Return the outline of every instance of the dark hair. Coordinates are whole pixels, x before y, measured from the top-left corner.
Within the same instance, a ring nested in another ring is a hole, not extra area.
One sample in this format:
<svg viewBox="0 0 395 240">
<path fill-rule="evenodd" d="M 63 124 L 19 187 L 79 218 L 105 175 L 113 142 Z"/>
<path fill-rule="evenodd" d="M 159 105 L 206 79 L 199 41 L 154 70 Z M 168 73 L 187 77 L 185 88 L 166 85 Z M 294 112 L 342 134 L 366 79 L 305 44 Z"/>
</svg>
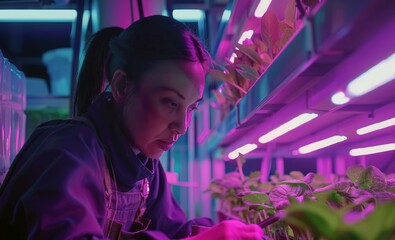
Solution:
<svg viewBox="0 0 395 240">
<path fill-rule="evenodd" d="M 90 104 L 96 96 L 102 92 L 105 79 L 110 79 L 111 77 L 107 68 L 107 62 L 110 57 L 109 42 L 114 37 L 119 35 L 124 29 L 122 27 L 112 27 L 104 28 L 98 31 L 90 37 L 84 50 L 84 58 L 77 79 L 77 84 L 74 101 L 74 115 L 81 115 L 87 111 Z"/>
<path fill-rule="evenodd" d="M 154 15 L 139 20 L 131 25 L 117 37 L 111 40 L 110 44 L 110 48 L 113 54 L 113 58 L 111 60 L 110 71 L 112 75 L 118 69 L 123 69 L 126 73 L 129 79 L 135 82 L 136 86 L 139 86 L 139 81 L 141 75 L 148 70 L 160 60 L 184 60 L 192 62 L 200 62 L 207 69 L 210 62 L 210 57 L 204 47 L 198 39 L 190 30 L 186 25 L 170 17 L 158 15 Z"/>
<path fill-rule="evenodd" d="M 140 19 L 132 24 L 117 36 L 110 40 L 111 57 L 109 61 L 104 61 L 105 57 L 94 56 L 98 59 L 89 59 L 93 56 L 86 56 L 84 61 L 94 61 L 103 63 L 94 65 L 90 64 L 86 64 L 86 69 L 82 69 L 81 73 L 91 70 L 102 71 L 107 68 L 109 75 L 108 79 L 110 82 L 114 72 L 118 69 L 122 69 L 126 73 L 129 80 L 133 81 L 137 89 L 140 84 L 139 80 L 141 76 L 161 60 L 181 60 L 201 63 L 205 70 L 207 71 L 211 63 L 211 58 L 200 41 L 190 30 L 186 25 L 170 17 L 158 15 L 154 15 Z M 78 85 L 85 81 L 85 87 L 77 88 L 76 101 L 77 114 L 85 113 L 92 100 L 100 93 L 88 86 L 101 86 L 103 71 L 101 75 L 97 74 L 93 76 L 91 74 L 85 77 L 80 73 Z M 86 93 L 87 97 L 83 97 Z M 107 63 L 107 66 L 102 66 Z"/>
</svg>

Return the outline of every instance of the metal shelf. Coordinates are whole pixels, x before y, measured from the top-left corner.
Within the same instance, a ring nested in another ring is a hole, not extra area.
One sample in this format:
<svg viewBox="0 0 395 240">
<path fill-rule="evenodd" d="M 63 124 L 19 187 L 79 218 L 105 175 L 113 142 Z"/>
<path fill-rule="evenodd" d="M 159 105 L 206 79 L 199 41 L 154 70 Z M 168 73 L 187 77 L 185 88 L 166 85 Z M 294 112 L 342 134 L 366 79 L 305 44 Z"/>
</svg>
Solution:
<svg viewBox="0 0 395 240">
<path fill-rule="evenodd" d="M 395 102 L 395 97 L 387 91 L 390 87 L 395 92 L 395 84 L 391 83 L 371 93 L 357 99 L 343 106 L 335 106 L 330 103 L 330 96 L 352 79 L 377 62 L 395 51 L 395 2 L 388 0 L 331 0 L 326 2 L 306 19 L 303 25 L 256 83 L 242 99 L 232 112 L 214 132 L 207 142 L 211 149 L 222 148 L 226 150 L 232 150 L 247 143 L 256 143 L 259 136 L 265 131 L 293 116 L 308 110 L 317 112 L 321 115 L 307 127 L 300 128 L 275 140 L 273 156 L 290 156 L 290 151 L 300 143 L 324 133 L 325 129 L 339 128 L 339 123 L 349 124 L 345 127 L 351 126 L 355 121 L 349 120 L 361 116 L 367 116 L 369 112 L 376 111 L 380 112 L 380 108 L 386 108 Z M 267 146 L 258 143 L 260 149 L 256 152 L 261 153 Z M 351 141 L 358 142 L 364 140 L 355 138 Z M 395 130 L 389 130 L 392 135 Z M 389 133 L 385 132 L 383 136 Z"/>
</svg>

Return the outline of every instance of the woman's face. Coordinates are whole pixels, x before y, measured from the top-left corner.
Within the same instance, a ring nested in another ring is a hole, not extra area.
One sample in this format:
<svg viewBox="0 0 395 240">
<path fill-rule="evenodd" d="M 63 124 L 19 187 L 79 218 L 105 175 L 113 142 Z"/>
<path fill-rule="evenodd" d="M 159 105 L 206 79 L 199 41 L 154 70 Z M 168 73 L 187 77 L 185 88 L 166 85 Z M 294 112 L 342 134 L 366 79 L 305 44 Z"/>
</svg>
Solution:
<svg viewBox="0 0 395 240">
<path fill-rule="evenodd" d="M 142 76 L 140 87 L 136 91 L 131 91 L 123 107 L 123 120 L 133 144 L 136 147 L 142 151 L 144 155 L 153 158 L 159 158 L 163 153 L 171 148 L 174 143 L 181 135 L 185 133 L 190 123 L 193 112 L 202 98 L 204 88 L 205 74 L 202 64 L 182 61 L 169 61 L 162 61 Z"/>
</svg>

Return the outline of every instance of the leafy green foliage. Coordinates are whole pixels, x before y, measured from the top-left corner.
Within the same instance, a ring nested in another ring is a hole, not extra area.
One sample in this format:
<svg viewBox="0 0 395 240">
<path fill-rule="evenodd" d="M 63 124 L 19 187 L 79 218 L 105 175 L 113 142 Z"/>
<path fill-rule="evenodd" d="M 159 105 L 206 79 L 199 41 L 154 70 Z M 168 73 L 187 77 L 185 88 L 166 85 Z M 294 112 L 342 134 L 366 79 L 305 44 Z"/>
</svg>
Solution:
<svg viewBox="0 0 395 240">
<path fill-rule="evenodd" d="M 393 191 L 393 176 L 387 176 L 374 166 L 369 166 L 365 168 L 361 166 L 352 166 L 347 169 L 347 178 L 335 178 L 335 182 L 330 182 L 318 174 L 310 173 L 304 175 L 300 172 L 295 171 L 283 176 L 276 174 L 270 177 L 270 182 L 260 182 L 260 171 L 252 172 L 249 176 L 245 176 L 241 168 L 245 162 L 244 156 L 240 155 L 237 160 L 238 169 L 234 172 L 228 173 L 222 178 L 213 180 L 209 190 L 214 198 L 219 199 L 220 204 L 219 211 L 227 218 L 239 219 L 248 223 L 256 223 L 263 227 L 269 239 L 353 239 L 357 240 L 368 239 L 395 239 L 395 215 L 390 213 L 395 213 L 395 195 Z"/>
</svg>

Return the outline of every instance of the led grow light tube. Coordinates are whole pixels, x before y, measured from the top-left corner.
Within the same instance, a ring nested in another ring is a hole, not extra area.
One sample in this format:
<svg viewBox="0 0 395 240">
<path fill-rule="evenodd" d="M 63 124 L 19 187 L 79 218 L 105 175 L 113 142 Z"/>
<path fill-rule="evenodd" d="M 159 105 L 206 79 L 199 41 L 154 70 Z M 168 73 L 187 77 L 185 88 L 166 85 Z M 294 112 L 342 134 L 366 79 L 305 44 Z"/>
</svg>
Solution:
<svg viewBox="0 0 395 240">
<path fill-rule="evenodd" d="M 174 18 L 180 21 L 198 21 L 202 19 L 203 17 L 203 12 L 202 10 L 194 9 L 174 9 L 172 13 Z"/>
<path fill-rule="evenodd" d="M 233 151 L 228 154 L 229 159 L 235 159 L 240 155 L 238 154 L 242 154 L 244 155 L 256 149 L 257 147 L 257 145 L 255 144 L 247 144 Z"/>
<path fill-rule="evenodd" d="M 225 9 L 222 16 L 221 21 L 226 22 L 230 19 L 231 14 L 231 10 L 227 9 Z"/>
<path fill-rule="evenodd" d="M 70 9 L 11 9 L 0 9 L 0 22 L 71 22 L 75 20 L 77 16 L 76 10 Z"/>
<path fill-rule="evenodd" d="M 237 56 L 235 53 L 232 53 L 232 54 L 229 60 L 231 63 L 234 63 L 234 61 Z"/>
<path fill-rule="evenodd" d="M 259 18 L 263 16 L 266 12 L 271 2 L 271 0 L 260 0 L 260 2 L 257 7 L 254 13 L 255 17 L 258 17 Z"/>
<path fill-rule="evenodd" d="M 343 141 L 347 140 L 347 137 L 345 136 L 336 135 L 316 142 L 311 143 L 301 147 L 298 149 L 298 153 L 303 154 L 309 153 L 326 147 L 330 146 Z"/>
<path fill-rule="evenodd" d="M 341 92 L 338 92 L 333 95 L 332 95 L 331 99 L 332 103 L 336 104 L 337 105 L 342 105 L 350 101 L 350 98 L 346 96 L 344 92 L 340 91 Z"/>
<path fill-rule="evenodd" d="M 389 144 L 385 144 L 373 146 L 368 147 L 351 149 L 348 153 L 352 156 L 358 156 L 367 155 L 384 152 L 391 151 L 395 150 L 395 143 L 387 143 Z"/>
<path fill-rule="evenodd" d="M 253 37 L 254 31 L 252 30 L 247 30 L 243 32 L 238 42 L 240 44 L 242 44 L 244 40 L 249 39 L 251 39 L 252 35 Z"/>
<path fill-rule="evenodd" d="M 395 125 L 395 117 L 393 118 L 392 118 L 373 124 L 357 129 L 356 132 L 359 135 L 363 135 L 372 132 L 389 127 Z"/>
<path fill-rule="evenodd" d="M 269 142 L 278 137 L 310 121 L 318 116 L 318 114 L 314 113 L 304 113 L 300 115 L 283 124 L 269 132 L 264 135 L 263 135 L 257 140 L 261 143 L 265 143 Z"/>
<path fill-rule="evenodd" d="M 347 95 L 354 97 L 360 96 L 365 94 L 395 79 L 395 52 L 392 55 L 385 59 L 380 62 L 356 78 L 349 83 L 347 87 Z"/>
</svg>

